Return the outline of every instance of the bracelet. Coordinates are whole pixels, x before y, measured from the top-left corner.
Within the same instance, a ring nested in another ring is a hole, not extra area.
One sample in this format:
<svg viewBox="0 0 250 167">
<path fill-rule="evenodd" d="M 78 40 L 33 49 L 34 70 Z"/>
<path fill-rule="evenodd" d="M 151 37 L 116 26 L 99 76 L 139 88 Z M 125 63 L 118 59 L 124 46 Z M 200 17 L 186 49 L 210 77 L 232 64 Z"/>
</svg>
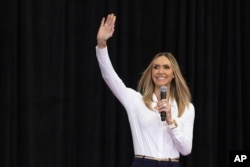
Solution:
<svg viewBox="0 0 250 167">
<path fill-rule="evenodd" d="M 177 127 L 178 126 L 175 120 L 173 120 L 173 124 L 167 126 L 171 129 L 173 129 Z"/>
</svg>

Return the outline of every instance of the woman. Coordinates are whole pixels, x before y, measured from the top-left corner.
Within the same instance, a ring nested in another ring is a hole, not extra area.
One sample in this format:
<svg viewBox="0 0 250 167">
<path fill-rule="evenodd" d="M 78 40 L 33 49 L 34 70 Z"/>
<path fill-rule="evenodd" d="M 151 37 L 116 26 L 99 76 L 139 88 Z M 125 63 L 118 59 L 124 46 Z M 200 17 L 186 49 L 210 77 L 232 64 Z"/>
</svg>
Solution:
<svg viewBox="0 0 250 167">
<path fill-rule="evenodd" d="M 113 34 L 115 26 L 116 16 L 110 13 L 107 17 L 102 19 L 97 35 L 96 55 L 103 78 L 110 89 L 126 110 L 131 128 L 135 155 L 133 160 L 132 167 L 162 167 L 164 166 L 179 167 L 179 160 L 180 154 L 187 155 L 191 153 L 192 147 L 193 132 L 194 116 L 195 116 L 193 104 L 191 102 L 191 97 L 190 92 L 182 75 L 177 62 L 171 53 L 160 53 L 155 56 L 140 78 L 137 91 L 127 87 L 119 77 L 113 68 L 108 54 L 107 41 Z M 166 89 L 166 98 L 161 97 L 161 89 L 163 85 Z M 162 122 L 160 112 L 165 112 L 166 117 Z"/>
</svg>

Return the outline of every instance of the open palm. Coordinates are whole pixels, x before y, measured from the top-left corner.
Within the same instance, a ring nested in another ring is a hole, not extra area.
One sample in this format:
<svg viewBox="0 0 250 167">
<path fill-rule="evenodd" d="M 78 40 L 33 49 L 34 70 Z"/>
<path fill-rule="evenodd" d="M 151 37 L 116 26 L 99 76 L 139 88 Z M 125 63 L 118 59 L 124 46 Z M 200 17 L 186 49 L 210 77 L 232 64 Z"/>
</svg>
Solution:
<svg viewBox="0 0 250 167">
<path fill-rule="evenodd" d="M 114 30 L 116 18 L 117 17 L 113 14 L 109 14 L 106 19 L 106 21 L 104 17 L 102 20 L 97 34 L 97 41 L 105 42 L 111 37 L 112 37 Z"/>
</svg>

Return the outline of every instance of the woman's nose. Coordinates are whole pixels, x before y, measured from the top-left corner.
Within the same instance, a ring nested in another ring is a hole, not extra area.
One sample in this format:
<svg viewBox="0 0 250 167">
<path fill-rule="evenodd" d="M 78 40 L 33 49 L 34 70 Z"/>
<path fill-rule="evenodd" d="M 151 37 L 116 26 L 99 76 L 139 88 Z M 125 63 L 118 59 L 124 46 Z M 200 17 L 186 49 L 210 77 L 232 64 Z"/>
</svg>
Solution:
<svg viewBox="0 0 250 167">
<path fill-rule="evenodd" d="M 159 73 L 162 73 L 163 72 L 163 68 L 161 66 L 159 69 Z"/>
</svg>

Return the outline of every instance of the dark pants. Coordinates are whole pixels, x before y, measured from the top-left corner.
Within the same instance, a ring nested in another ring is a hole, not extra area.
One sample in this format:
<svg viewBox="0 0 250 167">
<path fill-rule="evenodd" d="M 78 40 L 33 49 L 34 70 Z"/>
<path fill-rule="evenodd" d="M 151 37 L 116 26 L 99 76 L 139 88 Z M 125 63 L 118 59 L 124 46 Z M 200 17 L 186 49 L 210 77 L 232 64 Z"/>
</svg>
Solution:
<svg viewBox="0 0 250 167">
<path fill-rule="evenodd" d="M 133 160 L 132 167 L 180 167 L 179 162 L 166 162 L 153 160 L 138 158 L 134 158 Z"/>
</svg>

